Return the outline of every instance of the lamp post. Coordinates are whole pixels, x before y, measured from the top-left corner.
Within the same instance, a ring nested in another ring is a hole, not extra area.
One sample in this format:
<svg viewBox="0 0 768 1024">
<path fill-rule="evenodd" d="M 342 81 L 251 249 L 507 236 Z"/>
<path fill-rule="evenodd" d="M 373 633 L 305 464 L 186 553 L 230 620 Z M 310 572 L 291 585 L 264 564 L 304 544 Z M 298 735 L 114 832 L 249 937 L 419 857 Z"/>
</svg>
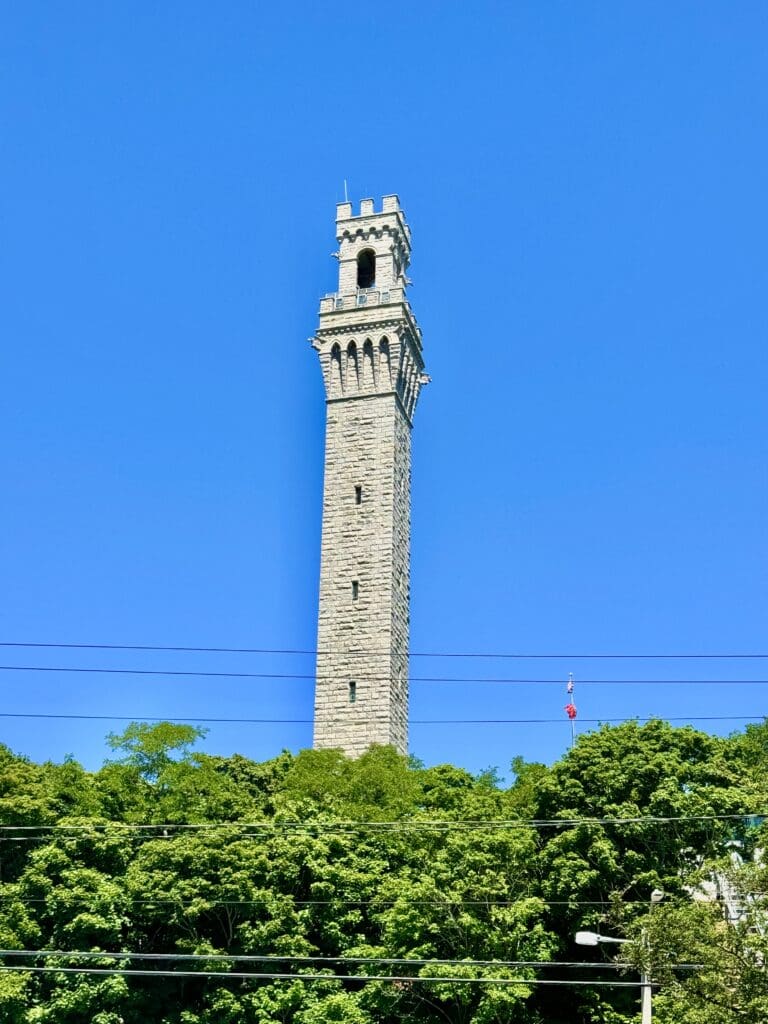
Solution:
<svg viewBox="0 0 768 1024">
<path fill-rule="evenodd" d="M 650 974 L 645 968 L 640 974 L 641 1004 L 641 1024 L 652 1024 L 652 990 Z M 611 944 L 625 944 L 631 940 L 602 935 L 598 933 L 589 931 L 578 931 L 575 936 L 576 944 L 595 947 L 602 943 Z M 654 889 L 650 897 L 651 908 L 663 900 L 665 894 L 662 890 Z M 647 936 L 643 935 L 643 940 L 647 948 Z"/>
</svg>

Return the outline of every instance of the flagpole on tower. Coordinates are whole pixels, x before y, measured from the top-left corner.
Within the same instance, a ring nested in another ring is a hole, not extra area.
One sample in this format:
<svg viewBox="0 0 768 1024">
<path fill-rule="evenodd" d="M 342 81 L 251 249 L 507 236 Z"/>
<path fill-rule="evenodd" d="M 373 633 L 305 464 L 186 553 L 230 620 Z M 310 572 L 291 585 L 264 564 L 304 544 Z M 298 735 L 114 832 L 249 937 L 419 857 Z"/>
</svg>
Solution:
<svg viewBox="0 0 768 1024">
<path fill-rule="evenodd" d="M 575 722 L 577 715 L 577 709 L 574 700 L 574 684 L 573 673 L 569 673 L 566 690 L 568 701 L 564 709 L 568 716 L 571 727 L 571 749 L 575 744 Z"/>
</svg>

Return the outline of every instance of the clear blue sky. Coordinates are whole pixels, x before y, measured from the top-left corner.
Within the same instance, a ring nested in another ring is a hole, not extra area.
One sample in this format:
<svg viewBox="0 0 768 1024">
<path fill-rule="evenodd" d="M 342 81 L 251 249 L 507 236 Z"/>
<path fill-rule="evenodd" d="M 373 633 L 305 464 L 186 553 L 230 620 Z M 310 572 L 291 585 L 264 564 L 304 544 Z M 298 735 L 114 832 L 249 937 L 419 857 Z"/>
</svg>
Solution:
<svg viewBox="0 0 768 1024">
<path fill-rule="evenodd" d="M 351 199 L 399 192 L 413 230 L 412 303 L 423 328 L 430 384 L 416 413 L 413 475 L 412 650 L 422 652 L 765 652 L 767 603 L 766 242 L 768 235 L 768 9 L 763 2 L 579 3 L 205 4 L 6 4 L 0 19 L 0 380 L 0 640 L 312 648 L 315 642 L 324 420 L 322 380 L 310 345 L 320 295 L 334 287 L 334 208 L 348 179 Z M 412 675 L 561 679 L 575 672 L 580 718 L 762 714 L 768 686 L 591 685 L 578 679 L 763 679 L 768 662 L 415 660 Z M 0 672 L 0 711 L 127 715 L 311 718 L 312 683 Z M 427 761 L 506 769 L 513 755 L 553 760 L 568 744 L 564 686 L 412 683 L 412 718 L 557 718 L 558 725 L 411 726 L 412 749 Z M 4 650 L 2 664 L 312 673 L 312 658 Z M 93 767 L 104 757 L 103 734 L 120 723 L 0 718 L 0 740 L 38 759 L 71 753 Z M 311 743 L 310 725 L 213 726 L 205 749 L 264 758 Z M 740 723 L 709 723 L 725 733 Z"/>
</svg>

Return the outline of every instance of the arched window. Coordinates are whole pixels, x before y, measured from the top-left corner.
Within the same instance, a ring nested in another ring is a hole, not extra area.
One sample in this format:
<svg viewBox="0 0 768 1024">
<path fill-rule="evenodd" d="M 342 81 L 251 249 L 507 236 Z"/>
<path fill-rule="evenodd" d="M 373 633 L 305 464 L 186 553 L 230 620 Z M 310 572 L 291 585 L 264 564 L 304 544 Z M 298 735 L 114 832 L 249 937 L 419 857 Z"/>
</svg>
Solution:
<svg viewBox="0 0 768 1024">
<path fill-rule="evenodd" d="M 374 357 L 372 341 L 368 338 L 363 345 L 363 386 L 366 388 L 371 388 L 375 386 Z"/>
<path fill-rule="evenodd" d="M 364 249 L 359 252 L 357 258 L 357 284 L 358 288 L 369 288 L 375 286 L 376 270 L 376 257 L 375 252 L 371 249 Z"/>
<path fill-rule="evenodd" d="M 354 390 L 359 388 L 359 372 L 357 347 L 353 339 L 347 346 L 347 356 L 345 380 L 346 386 L 348 390 Z"/>
<path fill-rule="evenodd" d="M 331 395 L 339 395 L 343 392 L 341 361 L 341 349 L 338 343 L 332 346 L 331 355 L 330 380 L 330 387 Z"/>
<path fill-rule="evenodd" d="M 385 382 L 391 386 L 391 373 L 389 340 L 384 336 L 380 341 L 379 346 L 379 379 L 382 383 Z"/>
</svg>

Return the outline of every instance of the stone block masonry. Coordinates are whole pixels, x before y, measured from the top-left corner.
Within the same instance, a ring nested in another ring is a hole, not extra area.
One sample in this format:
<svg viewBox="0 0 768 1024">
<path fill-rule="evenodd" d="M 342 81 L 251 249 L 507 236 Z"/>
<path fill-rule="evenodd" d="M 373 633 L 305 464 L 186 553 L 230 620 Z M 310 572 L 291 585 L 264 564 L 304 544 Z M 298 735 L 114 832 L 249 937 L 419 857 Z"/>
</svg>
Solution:
<svg viewBox="0 0 768 1024">
<path fill-rule="evenodd" d="M 396 196 L 388 196 L 377 214 L 372 200 L 362 201 L 360 216 L 353 216 L 351 204 L 340 204 L 337 210 L 339 291 L 321 300 L 320 324 L 313 343 L 319 355 L 326 389 L 327 411 L 321 567 L 314 728 L 314 747 L 340 748 L 350 755 L 360 755 L 373 743 L 390 744 L 407 753 L 410 532 L 411 423 L 420 388 L 426 381 L 421 353 L 421 335 L 405 295 L 411 238 Z"/>
</svg>

